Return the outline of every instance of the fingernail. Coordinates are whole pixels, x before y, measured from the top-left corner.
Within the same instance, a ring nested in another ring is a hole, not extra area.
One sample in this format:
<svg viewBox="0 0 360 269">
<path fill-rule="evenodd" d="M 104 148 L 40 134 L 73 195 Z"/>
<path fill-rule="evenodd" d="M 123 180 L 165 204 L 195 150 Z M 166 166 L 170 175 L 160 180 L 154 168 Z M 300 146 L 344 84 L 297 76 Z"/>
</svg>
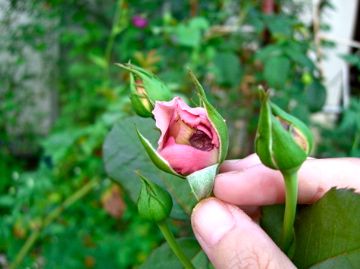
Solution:
<svg viewBox="0 0 360 269">
<path fill-rule="evenodd" d="M 192 215 L 192 219 L 193 229 L 196 235 L 198 235 L 207 245 L 212 246 L 217 244 L 220 240 L 227 232 L 231 230 L 235 223 L 235 221 L 230 211 L 226 205 L 216 199 L 212 198 L 204 201 L 198 204 L 194 210 Z"/>
</svg>

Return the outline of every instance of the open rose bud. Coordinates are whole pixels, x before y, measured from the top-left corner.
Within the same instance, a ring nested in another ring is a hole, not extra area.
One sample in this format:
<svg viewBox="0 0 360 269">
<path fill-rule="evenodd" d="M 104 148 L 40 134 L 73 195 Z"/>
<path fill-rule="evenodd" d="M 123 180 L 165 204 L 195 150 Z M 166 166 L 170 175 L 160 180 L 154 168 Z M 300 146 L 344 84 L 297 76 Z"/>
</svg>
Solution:
<svg viewBox="0 0 360 269">
<path fill-rule="evenodd" d="M 156 102 L 153 112 L 156 122 L 156 126 L 161 130 L 161 135 L 158 144 L 158 152 L 170 165 L 176 172 L 182 175 L 187 175 L 219 162 L 219 139 L 216 131 L 209 120 L 205 109 L 201 107 L 193 108 L 189 107 L 181 98 L 177 97 L 168 102 Z"/>
<path fill-rule="evenodd" d="M 191 189 L 197 200 L 200 200 L 210 195 L 212 191 L 215 177 L 218 171 L 218 167 L 226 158 L 229 143 L 227 126 L 225 121 L 217 110 L 208 101 L 204 90 L 194 74 L 190 70 L 190 75 L 195 85 L 199 98 L 200 107 L 192 108 L 187 105 L 181 98 L 176 97 L 169 101 L 163 101 L 156 99 L 152 113 L 156 121 L 156 125 L 161 133 L 158 143 L 157 151 L 152 145 L 150 141 L 137 130 L 138 137 L 146 152 L 154 165 L 163 171 L 187 179 Z"/>
</svg>

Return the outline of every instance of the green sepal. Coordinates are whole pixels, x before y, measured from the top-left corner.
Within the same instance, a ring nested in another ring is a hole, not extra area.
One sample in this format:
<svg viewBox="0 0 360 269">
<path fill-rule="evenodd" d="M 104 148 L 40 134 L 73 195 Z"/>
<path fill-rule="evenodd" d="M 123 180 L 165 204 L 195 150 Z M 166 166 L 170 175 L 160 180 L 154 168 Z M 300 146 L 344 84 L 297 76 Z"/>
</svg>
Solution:
<svg viewBox="0 0 360 269">
<path fill-rule="evenodd" d="M 259 94 L 261 105 L 256 136 L 255 141 L 255 151 L 261 160 L 262 163 L 268 167 L 275 169 L 277 169 L 276 163 L 273 159 L 272 154 L 272 146 L 271 115 L 271 111 L 270 106 L 268 100 L 268 94 L 263 91 L 259 91 Z"/>
<path fill-rule="evenodd" d="M 138 174 L 141 180 L 142 185 L 138 199 L 137 204 L 139 215 L 144 218 L 150 221 L 157 222 L 163 221 L 168 218 L 171 212 L 173 205 L 172 199 L 169 193 L 158 185 L 152 182 L 143 176 Z"/>
<path fill-rule="evenodd" d="M 181 175 L 176 172 L 176 171 L 172 169 L 168 162 L 156 151 L 151 144 L 148 139 L 147 139 L 142 135 L 138 129 L 136 129 L 139 138 L 141 143 L 143 146 L 149 157 L 155 166 L 157 167 L 161 170 L 168 173 L 184 178 L 185 177 Z"/>
<path fill-rule="evenodd" d="M 295 128 L 300 131 L 300 133 L 306 141 L 307 142 L 307 146 L 305 150 L 305 151 L 308 156 L 311 152 L 313 148 L 313 136 L 309 128 L 301 121 L 297 118 L 291 115 L 280 108 L 280 107 L 273 103 L 271 103 L 271 105 L 272 111 L 274 115 L 279 117 L 288 122 L 292 124 L 292 128 Z"/>
<path fill-rule="evenodd" d="M 216 164 L 214 165 L 213 165 L 197 171 L 187 176 L 186 178 L 195 197 L 198 201 L 205 198 L 210 196 L 213 190 L 214 183 L 215 177 L 217 173 L 219 165 L 220 164 Z"/>
<path fill-rule="evenodd" d="M 255 141 L 255 150 L 263 164 L 273 169 L 284 171 L 296 169 L 303 163 L 312 149 L 313 141 L 311 133 L 304 123 L 287 113 L 277 106 L 269 101 L 269 97 L 267 93 L 260 89 L 260 96 L 261 106 L 257 133 Z M 296 139 L 296 134 L 302 142 L 301 146 Z"/>
<path fill-rule="evenodd" d="M 272 149 L 273 159 L 274 159 L 278 169 L 284 171 L 297 168 L 306 160 L 307 156 L 306 151 L 299 146 L 293 139 L 289 132 L 286 131 L 278 120 L 272 115 Z"/>
<path fill-rule="evenodd" d="M 219 138 L 219 156 L 218 160 L 221 164 L 225 159 L 227 155 L 229 144 L 229 138 L 227 125 L 225 120 L 220 114 L 210 103 L 207 99 L 205 92 L 203 88 L 198 80 L 191 70 L 189 70 L 189 74 L 195 85 L 202 105 L 205 109 L 211 123 L 216 131 Z"/>
<path fill-rule="evenodd" d="M 127 64 L 123 64 L 117 63 L 116 65 L 130 72 L 136 76 L 136 77 L 140 78 L 144 88 L 149 98 L 153 103 L 156 101 L 167 101 L 171 99 L 172 98 L 172 94 L 169 88 L 157 77 L 153 74 L 140 67 L 133 65 L 129 63 Z"/>
<path fill-rule="evenodd" d="M 153 106 L 146 93 L 139 93 L 136 87 L 136 83 L 134 79 L 134 75 L 130 72 L 130 100 L 132 104 L 132 106 L 137 115 L 141 116 L 142 117 L 151 117 L 153 116 L 152 112 L 153 108 Z"/>
</svg>

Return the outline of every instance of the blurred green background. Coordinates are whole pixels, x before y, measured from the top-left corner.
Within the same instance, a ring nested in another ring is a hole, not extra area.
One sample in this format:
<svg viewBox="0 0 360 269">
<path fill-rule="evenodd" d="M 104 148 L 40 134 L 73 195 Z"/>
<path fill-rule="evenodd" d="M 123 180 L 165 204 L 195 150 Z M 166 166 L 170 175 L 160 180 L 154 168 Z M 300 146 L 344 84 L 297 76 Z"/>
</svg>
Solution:
<svg viewBox="0 0 360 269">
<path fill-rule="evenodd" d="M 136 268 L 145 261 L 152 249 L 162 243 L 162 238 L 156 226 L 138 217 L 136 207 L 123 187 L 112 182 L 105 173 L 102 160 L 102 145 L 106 135 L 114 123 L 133 115 L 128 97 L 128 75 L 113 63 L 130 61 L 156 74 L 167 83 L 174 93 L 192 99 L 193 87 L 187 75 L 187 68 L 191 68 L 197 75 L 209 94 L 210 100 L 227 120 L 231 136 L 229 158 L 240 158 L 252 153 L 258 113 L 257 88 L 259 84 L 272 89 L 274 102 L 312 126 L 316 139 L 315 157 L 354 156 L 360 157 L 360 117 L 359 82 L 360 59 L 359 52 L 340 56 L 351 65 L 354 76 L 348 104 L 325 120 L 314 120 L 314 115 L 321 115 L 327 94 L 321 67 L 322 55 L 320 49 L 333 50 L 335 43 L 317 39 L 317 28 L 326 30 L 330 27 L 320 20 L 323 12 L 333 8 L 329 1 L 321 1 L 317 7 L 319 24 L 303 22 L 300 15 L 310 7 L 308 1 L 196 0 L 181 1 L 171 0 L 78 0 L 48 0 L 14 1 L 1 0 L 0 5 L 0 257 L 0 266 L 5 268 L 17 261 L 22 261 L 18 268 Z M 190 234 L 189 222 L 177 221 L 173 223 L 176 234 Z"/>
</svg>

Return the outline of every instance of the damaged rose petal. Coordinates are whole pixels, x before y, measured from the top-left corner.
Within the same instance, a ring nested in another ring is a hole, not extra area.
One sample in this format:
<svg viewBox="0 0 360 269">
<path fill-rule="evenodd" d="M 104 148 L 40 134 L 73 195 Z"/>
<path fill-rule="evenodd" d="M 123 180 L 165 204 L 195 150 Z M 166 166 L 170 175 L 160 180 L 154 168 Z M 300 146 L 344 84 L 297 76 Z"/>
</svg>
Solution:
<svg viewBox="0 0 360 269">
<path fill-rule="evenodd" d="M 153 112 L 156 122 L 156 126 L 161 130 L 161 135 L 158 144 L 158 152 L 170 165 L 176 172 L 183 175 L 187 175 L 214 164 L 218 162 L 219 152 L 219 139 L 215 129 L 209 121 L 206 110 L 202 107 L 192 108 L 187 105 L 181 98 L 177 97 L 168 102 L 156 102 Z"/>
</svg>

